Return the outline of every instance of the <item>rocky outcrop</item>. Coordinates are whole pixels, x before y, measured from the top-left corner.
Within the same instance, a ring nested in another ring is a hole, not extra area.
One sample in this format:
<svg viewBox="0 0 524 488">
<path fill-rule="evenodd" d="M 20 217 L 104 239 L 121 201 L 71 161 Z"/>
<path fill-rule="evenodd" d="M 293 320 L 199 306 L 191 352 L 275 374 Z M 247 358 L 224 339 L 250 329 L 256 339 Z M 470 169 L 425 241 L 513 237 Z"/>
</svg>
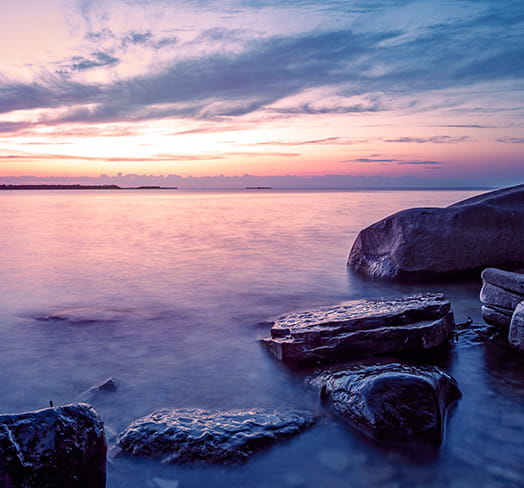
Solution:
<svg viewBox="0 0 524 488">
<path fill-rule="evenodd" d="M 404 365 L 397 363 L 379 365 L 361 366 L 337 372 L 325 372 L 309 379 L 308 383 L 320 391 L 321 398 L 328 402 L 337 414 L 372 438 L 395 443 L 420 442 L 438 444 L 442 441 L 447 407 L 460 398 L 461 394 L 454 379 L 443 371 L 435 367 L 419 367 Z"/>
<path fill-rule="evenodd" d="M 94 408 L 86 404 L 74 404 L 14 415 L 0 415 L 0 486 L 8 488 L 104 488 L 106 480 L 106 443 L 102 421 Z"/>
<path fill-rule="evenodd" d="M 478 270 L 490 266 L 507 266 L 524 265 L 524 184 L 484 194 L 459 202 L 446 208 L 413 208 L 393 214 L 363 230 L 358 235 L 349 254 L 348 266 L 353 270 L 371 277 L 388 279 L 421 278 Z"/>
<path fill-rule="evenodd" d="M 278 440 L 294 435 L 314 423 L 315 419 L 311 413 L 297 410 L 268 411 L 264 410 L 255 410 L 206 411 L 199 409 L 181 409 L 173 410 L 163 409 L 136 420 L 119 436 L 118 443 L 124 451 L 137 456 L 158 458 L 167 463 L 191 463 L 232 464 L 242 462 L 257 451 L 269 446 Z"/>
<path fill-rule="evenodd" d="M 511 346 L 515 349 L 521 352 L 524 352 L 524 301 L 522 301 L 516 307 L 511 319 L 508 339 Z"/>
<path fill-rule="evenodd" d="M 524 300 L 524 274 L 492 268 L 487 268 L 482 273 L 483 285 L 480 294 L 480 299 L 483 303 L 481 311 L 483 319 L 490 324 L 509 328 L 513 313 L 518 304 Z"/>
<path fill-rule="evenodd" d="M 349 301 L 337 306 L 290 314 L 277 319 L 271 329 L 271 336 L 261 340 L 278 359 L 299 362 L 329 362 L 348 359 L 357 356 L 367 356 L 416 349 L 425 349 L 439 346 L 452 332 L 454 321 L 449 302 L 440 294 L 419 294 L 407 297 L 380 300 L 376 299 Z"/>
</svg>

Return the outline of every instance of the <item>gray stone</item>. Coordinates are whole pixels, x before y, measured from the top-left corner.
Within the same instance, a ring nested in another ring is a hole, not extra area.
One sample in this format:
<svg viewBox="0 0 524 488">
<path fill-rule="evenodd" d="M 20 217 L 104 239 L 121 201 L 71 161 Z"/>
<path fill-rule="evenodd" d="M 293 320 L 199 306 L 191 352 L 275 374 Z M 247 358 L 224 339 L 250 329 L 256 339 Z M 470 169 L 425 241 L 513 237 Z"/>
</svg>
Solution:
<svg viewBox="0 0 524 488">
<path fill-rule="evenodd" d="M 505 289 L 512 292 L 522 295 L 524 295 L 524 273 L 520 272 L 508 271 L 496 268 L 486 268 L 481 275 L 483 281 Z"/>
<path fill-rule="evenodd" d="M 106 480 L 106 454 L 107 448 L 104 433 L 103 423 L 95 409 L 88 404 L 73 404 L 64 406 L 13 415 L 0 415 L 0 486 L 8 488 L 104 488 Z"/>
<path fill-rule="evenodd" d="M 481 315 L 485 322 L 489 324 L 504 328 L 509 328 L 513 311 L 508 309 L 503 309 L 486 305 L 481 306 Z"/>
<path fill-rule="evenodd" d="M 454 379 L 436 367 L 417 367 L 394 363 L 365 366 L 359 366 L 335 372 L 324 372 L 312 377 L 306 381 L 320 392 L 321 398 L 328 402 L 338 415 L 374 439 L 398 443 L 411 442 L 420 442 L 439 444 L 442 440 L 447 407 L 460 398 L 461 394 Z"/>
<path fill-rule="evenodd" d="M 454 321 L 449 302 L 440 294 L 420 294 L 401 298 L 361 300 L 350 301 L 334 307 L 326 307 L 315 310 L 290 314 L 276 320 L 271 330 L 271 336 L 261 340 L 278 359 L 299 362 L 327 362 L 347 359 L 357 356 L 375 355 L 413 349 L 427 349 L 441 344 L 452 332 Z"/>
<path fill-rule="evenodd" d="M 511 272 L 494 268 L 487 268 L 482 273 L 483 286 L 480 293 L 480 299 L 483 303 L 481 313 L 483 318 L 487 323 L 501 327 L 508 328 L 511 322 L 514 310 L 524 299 L 524 274 L 515 272 Z M 518 334 L 515 330 L 514 334 Z"/>
<path fill-rule="evenodd" d="M 349 254 L 348 265 L 351 269 L 368 276 L 387 279 L 420 278 L 478 270 L 491 266 L 523 266 L 524 260 L 524 184 L 487 193 L 457 203 L 446 208 L 413 208 L 393 214 L 363 230 L 359 233 Z"/>
<path fill-rule="evenodd" d="M 85 391 L 81 393 L 80 398 L 84 401 L 95 401 L 117 391 L 117 386 L 115 381 L 111 378 L 108 378 L 98 385 L 96 385 Z"/>
<path fill-rule="evenodd" d="M 503 288 L 484 281 L 480 294 L 480 300 L 489 306 L 499 308 L 499 309 L 514 310 L 517 305 L 524 299 L 524 296 L 507 290 Z"/>
<path fill-rule="evenodd" d="M 524 300 L 517 305 L 511 320 L 508 339 L 511 346 L 515 349 L 521 352 L 524 352 Z"/>
<path fill-rule="evenodd" d="M 316 418 L 309 412 L 291 409 L 278 411 L 256 410 L 205 411 L 200 409 L 162 409 L 135 421 L 119 436 L 118 443 L 125 452 L 138 456 L 157 458 L 167 463 L 193 463 L 232 464 L 242 462 L 257 451 L 266 447 L 283 438 L 289 437 L 312 425 Z"/>
</svg>

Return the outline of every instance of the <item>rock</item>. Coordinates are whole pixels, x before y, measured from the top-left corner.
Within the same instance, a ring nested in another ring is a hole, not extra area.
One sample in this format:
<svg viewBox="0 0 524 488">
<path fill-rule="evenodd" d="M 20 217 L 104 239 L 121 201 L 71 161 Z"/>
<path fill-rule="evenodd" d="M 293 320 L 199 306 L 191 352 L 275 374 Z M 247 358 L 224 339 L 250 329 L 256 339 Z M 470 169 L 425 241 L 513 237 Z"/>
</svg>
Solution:
<svg viewBox="0 0 524 488">
<path fill-rule="evenodd" d="M 287 315 L 276 320 L 271 330 L 271 337 L 261 340 L 278 359 L 301 362 L 327 362 L 348 359 L 352 357 L 381 354 L 412 349 L 427 349 L 441 344 L 452 332 L 454 321 L 449 302 L 440 294 L 419 294 L 406 297 L 387 299 L 358 300 L 346 302 L 341 305 Z"/>
<path fill-rule="evenodd" d="M 485 304 L 493 308 L 509 310 L 514 310 L 519 303 L 524 300 L 524 296 L 507 290 L 484 281 L 480 294 L 480 300 Z"/>
<path fill-rule="evenodd" d="M 108 378 L 98 385 L 92 387 L 86 391 L 81 394 L 81 399 L 91 400 L 95 400 L 99 398 L 103 397 L 108 394 L 113 393 L 117 391 L 117 386 L 113 378 Z"/>
<path fill-rule="evenodd" d="M 256 410 L 205 411 L 200 409 L 162 409 L 135 421 L 119 436 L 118 443 L 125 452 L 138 456 L 158 458 L 167 463 L 190 463 L 231 464 L 242 462 L 257 451 L 275 443 L 277 440 L 291 436 L 312 425 L 316 419 L 311 413 L 298 410 L 286 410 L 278 411 Z"/>
<path fill-rule="evenodd" d="M 524 274 L 521 272 L 512 272 L 494 268 L 485 268 L 481 275 L 483 281 L 521 295 L 524 295 Z"/>
<path fill-rule="evenodd" d="M 520 266 L 524 264 L 524 184 L 483 194 L 457 203 L 446 208 L 412 208 L 393 214 L 363 230 L 359 233 L 349 254 L 348 265 L 352 270 L 371 277 L 388 279 L 421 278 L 478 270 L 490 266 Z"/>
<path fill-rule="evenodd" d="M 485 322 L 492 325 L 505 328 L 509 327 L 513 311 L 508 309 L 504 309 L 483 305 L 481 308 L 481 315 Z"/>
<path fill-rule="evenodd" d="M 88 404 L 73 404 L 64 406 L 11 415 L 0 415 L 0 485 L 7 488 L 104 488 L 106 480 L 106 454 L 107 448 L 104 433 L 103 423 L 95 409 Z"/>
<path fill-rule="evenodd" d="M 483 303 L 481 311 L 482 316 L 485 321 L 490 324 L 505 328 L 509 327 L 513 313 L 518 304 L 524 300 L 524 274 L 515 272 L 511 272 L 494 268 L 487 268 L 482 273 L 483 285 L 480 294 L 480 299 Z"/>
<path fill-rule="evenodd" d="M 454 379 L 436 367 L 418 367 L 394 363 L 365 366 L 359 366 L 336 372 L 324 372 L 307 380 L 309 384 L 319 390 L 322 398 L 332 406 L 336 413 L 374 439 L 396 443 L 419 442 L 438 444 L 442 441 L 447 407 L 460 398 L 461 394 Z"/>
<path fill-rule="evenodd" d="M 515 349 L 521 352 L 524 352 L 524 300 L 517 305 L 511 320 L 508 339 L 511 346 Z"/>
</svg>

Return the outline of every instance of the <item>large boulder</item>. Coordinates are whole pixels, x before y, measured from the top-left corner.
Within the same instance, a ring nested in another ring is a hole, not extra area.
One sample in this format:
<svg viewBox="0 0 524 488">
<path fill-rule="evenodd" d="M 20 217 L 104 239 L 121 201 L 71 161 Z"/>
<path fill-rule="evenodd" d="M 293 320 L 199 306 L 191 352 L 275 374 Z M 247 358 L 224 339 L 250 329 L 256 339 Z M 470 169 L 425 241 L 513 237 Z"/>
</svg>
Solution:
<svg viewBox="0 0 524 488">
<path fill-rule="evenodd" d="M 511 346 L 515 349 L 521 352 L 524 352 L 524 301 L 522 301 L 516 307 L 511 319 L 508 339 Z"/>
<path fill-rule="evenodd" d="M 390 279 L 421 278 L 479 270 L 489 266 L 507 267 L 524 265 L 524 184 L 488 193 L 459 202 L 446 208 L 414 208 L 398 212 L 366 228 L 359 233 L 349 254 L 348 266 L 353 270 L 371 277 Z"/>
<path fill-rule="evenodd" d="M 356 356 L 368 356 L 414 349 L 425 349 L 439 346 L 452 332 L 454 321 L 449 301 L 445 300 L 443 295 L 430 293 L 398 298 L 360 300 L 350 301 L 334 307 L 327 307 L 314 310 L 289 314 L 276 320 L 271 329 L 271 336 L 261 340 L 278 359 L 296 362 L 329 362 L 349 359 Z"/>
<path fill-rule="evenodd" d="M 104 488 L 106 484 L 106 444 L 103 423 L 95 409 L 88 404 L 73 404 L 59 407 L 12 415 L 0 415 L 0 486 L 7 488 Z"/>
<path fill-rule="evenodd" d="M 415 442 L 438 444 L 442 441 L 447 407 L 460 398 L 461 394 L 454 379 L 437 367 L 418 367 L 394 363 L 366 366 L 359 366 L 336 372 L 324 372 L 307 380 L 310 385 L 319 390 L 323 400 L 327 401 L 339 416 L 369 436 L 378 440 L 398 443 Z"/>
<path fill-rule="evenodd" d="M 494 268 L 488 268 L 483 271 L 481 276 L 483 283 L 480 295 L 480 299 L 483 303 L 481 311 L 482 316 L 485 321 L 490 324 L 502 327 L 509 327 L 512 319 L 513 313 L 519 303 L 524 301 L 524 273 L 511 272 Z"/>
<path fill-rule="evenodd" d="M 118 443 L 124 451 L 137 456 L 157 458 L 167 463 L 189 463 L 232 464 L 242 462 L 257 451 L 274 443 L 280 439 L 289 437 L 312 425 L 316 419 L 311 413 L 299 410 L 290 410 L 272 411 L 251 409 L 247 410 L 206 411 L 199 409 L 163 409 L 134 421 L 126 430 L 119 435 Z"/>
</svg>

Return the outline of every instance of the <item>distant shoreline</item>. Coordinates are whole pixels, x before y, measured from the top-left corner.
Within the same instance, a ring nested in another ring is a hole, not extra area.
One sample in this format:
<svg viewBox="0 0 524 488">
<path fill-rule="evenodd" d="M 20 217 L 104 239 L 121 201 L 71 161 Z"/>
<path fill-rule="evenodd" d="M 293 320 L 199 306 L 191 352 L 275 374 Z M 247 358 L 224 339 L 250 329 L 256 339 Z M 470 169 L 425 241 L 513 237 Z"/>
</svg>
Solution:
<svg viewBox="0 0 524 488">
<path fill-rule="evenodd" d="M 64 184 L 28 184 L 16 185 L 8 184 L 10 185 L 0 184 L 0 190 L 123 190 L 123 189 L 127 190 L 132 189 L 145 190 L 152 189 L 159 190 L 168 189 L 166 190 L 178 189 L 178 187 L 143 186 L 135 187 L 130 188 L 130 187 L 123 188 L 117 185 L 96 185 Z"/>
<path fill-rule="evenodd" d="M 360 188 L 336 187 L 267 187 L 257 186 L 255 187 L 189 187 L 181 188 L 181 190 L 198 191 L 231 191 L 254 190 L 295 191 L 347 191 L 351 192 L 368 191 L 487 191 L 497 189 L 494 187 L 393 187 L 389 188 L 379 187 L 364 187 Z M 64 184 L 0 184 L 0 190 L 97 190 L 179 190 L 181 187 L 169 186 L 144 185 L 132 187 L 126 186 L 122 187 L 116 184 L 98 185 Z"/>
</svg>

